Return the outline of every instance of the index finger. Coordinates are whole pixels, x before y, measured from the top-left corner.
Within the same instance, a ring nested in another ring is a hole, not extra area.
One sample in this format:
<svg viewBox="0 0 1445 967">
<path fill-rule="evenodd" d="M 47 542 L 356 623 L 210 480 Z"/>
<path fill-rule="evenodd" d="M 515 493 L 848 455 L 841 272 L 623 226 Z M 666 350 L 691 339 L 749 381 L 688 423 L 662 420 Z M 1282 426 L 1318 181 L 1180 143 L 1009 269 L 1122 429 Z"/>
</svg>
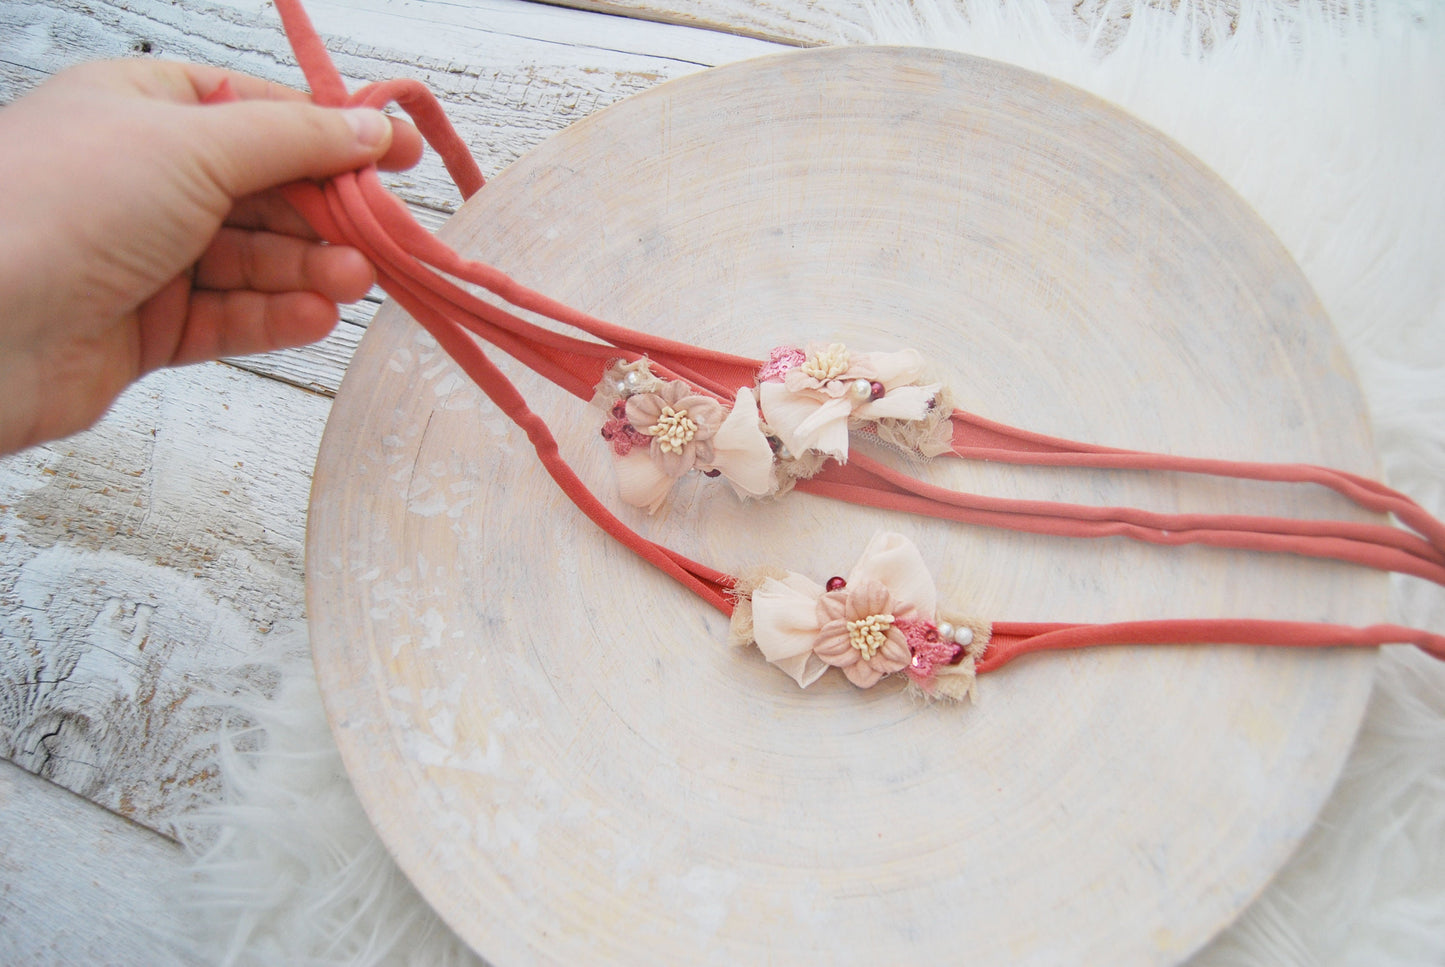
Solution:
<svg viewBox="0 0 1445 967">
<path fill-rule="evenodd" d="M 227 82 L 238 100 L 312 101 L 310 95 L 283 85 L 240 72 L 188 63 L 178 63 L 198 102 L 204 102 Z M 389 117 L 392 127 L 392 142 L 386 153 L 376 163 L 383 170 L 402 170 L 412 167 L 420 158 L 423 148 L 421 135 L 413 125 L 402 119 Z"/>
<path fill-rule="evenodd" d="M 202 102 L 216 92 L 227 81 L 238 99 L 247 100 L 310 101 L 310 96 L 304 92 L 242 72 L 190 63 L 179 63 L 182 73 L 192 86 L 197 102 Z"/>
</svg>

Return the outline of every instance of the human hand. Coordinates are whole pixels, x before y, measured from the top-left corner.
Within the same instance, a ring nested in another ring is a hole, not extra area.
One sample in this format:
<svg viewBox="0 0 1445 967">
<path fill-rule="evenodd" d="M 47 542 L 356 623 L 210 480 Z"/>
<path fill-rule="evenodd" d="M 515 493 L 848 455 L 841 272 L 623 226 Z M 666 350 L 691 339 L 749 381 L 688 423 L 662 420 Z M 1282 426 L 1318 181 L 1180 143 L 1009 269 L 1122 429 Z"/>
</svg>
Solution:
<svg viewBox="0 0 1445 967">
<path fill-rule="evenodd" d="M 338 318 L 337 303 L 360 299 L 374 282 L 374 270 L 362 253 L 349 247 L 324 245 L 276 188 L 303 178 L 321 178 L 377 163 L 391 169 L 410 167 L 421 153 L 417 131 L 371 110 L 344 111 L 313 106 L 301 93 L 245 75 L 181 63 L 135 60 L 89 64 L 64 71 L 0 111 L 0 454 L 91 426 L 130 382 L 157 368 L 304 344 L 326 336 Z M 227 80 L 239 101 L 209 105 L 201 103 Z"/>
</svg>

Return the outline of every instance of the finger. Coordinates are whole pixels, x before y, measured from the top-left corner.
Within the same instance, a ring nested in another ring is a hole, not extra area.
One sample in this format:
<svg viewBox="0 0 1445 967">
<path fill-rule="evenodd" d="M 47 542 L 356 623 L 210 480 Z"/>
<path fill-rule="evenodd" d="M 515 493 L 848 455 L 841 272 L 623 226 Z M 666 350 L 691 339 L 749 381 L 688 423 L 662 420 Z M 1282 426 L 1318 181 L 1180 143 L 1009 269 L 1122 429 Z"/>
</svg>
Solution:
<svg viewBox="0 0 1445 967">
<path fill-rule="evenodd" d="M 184 327 L 189 310 L 191 295 L 191 280 L 188 274 L 181 274 L 174 277 L 137 310 L 138 324 L 135 328 L 138 338 L 136 349 L 138 373 L 144 374 L 169 364 L 174 357 L 185 332 Z"/>
<path fill-rule="evenodd" d="M 310 224 L 278 191 L 267 191 L 239 199 L 234 203 L 223 223 L 229 227 L 265 231 L 289 235 L 299 238 L 315 240 L 321 238 Z"/>
<path fill-rule="evenodd" d="M 89 95 L 97 88 L 122 83 L 148 96 L 187 105 L 203 104 L 225 86 L 229 95 L 225 103 L 246 102 L 271 102 L 292 105 L 311 105 L 311 95 L 284 85 L 235 71 L 184 62 L 157 60 L 129 60 L 81 64 L 60 73 L 50 86 L 63 88 L 67 85 Z M 423 139 L 415 127 L 404 119 L 389 116 L 390 143 L 351 168 L 375 160 L 383 170 L 402 170 L 412 167 L 420 158 L 424 148 Z M 379 135 L 385 143 L 386 132 Z"/>
<path fill-rule="evenodd" d="M 205 162 L 206 169 L 218 187 L 232 198 L 239 198 L 295 180 L 324 178 L 363 167 L 386 155 L 392 144 L 392 125 L 383 113 L 367 108 L 336 110 L 303 103 L 251 100 L 206 106 L 198 112 L 190 129 L 190 147 Z"/>
<path fill-rule="evenodd" d="M 286 235 L 233 229 L 221 229 L 197 264 L 195 287 L 209 290 L 235 290 L 248 289 L 266 293 L 310 290 L 333 302 L 350 302 L 362 298 L 375 282 L 375 271 L 360 251 L 344 246 L 331 246 Z"/>
<path fill-rule="evenodd" d="M 238 72 L 198 65 L 181 63 L 177 65 L 188 83 L 197 103 L 203 102 L 214 94 L 225 82 L 238 100 L 271 100 L 296 103 L 310 102 L 310 96 L 288 87 Z M 390 146 L 376 161 L 383 170 L 404 170 L 413 166 L 419 161 L 424 149 L 424 141 L 415 127 L 403 119 L 388 117 L 392 129 Z"/>
<path fill-rule="evenodd" d="M 271 100 L 291 102 L 310 102 L 310 96 L 296 89 L 240 72 L 191 63 L 176 62 L 183 77 L 190 83 L 196 103 L 203 102 L 220 88 L 223 83 L 229 84 L 232 93 L 240 100 Z"/>
<path fill-rule="evenodd" d="M 177 61 L 146 58 L 87 62 L 70 67 L 57 74 L 48 86 L 69 87 L 91 93 L 101 90 L 127 87 L 148 96 L 184 104 L 199 104 L 227 83 L 234 97 L 241 99 L 310 102 L 309 96 L 299 90 L 235 71 Z"/>
<path fill-rule="evenodd" d="M 424 141 L 418 130 L 411 124 L 398 118 L 388 117 L 392 125 L 392 140 L 390 146 L 377 162 L 378 167 L 387 171 L 400 171 L 409 169 L 418 163 L 424 150 Z"/>
<path fill-rule="evenodd" d="M 221 358 L 267 352 L 309 344 L 325 337 L 335 326 L 339 316 L 336 304 L 313 292 L 260 293 L 252 291 L 213 292 L 200 291 L 193 294 L 184 334 L 169 364 L 177 366 Z"/>
</svg>

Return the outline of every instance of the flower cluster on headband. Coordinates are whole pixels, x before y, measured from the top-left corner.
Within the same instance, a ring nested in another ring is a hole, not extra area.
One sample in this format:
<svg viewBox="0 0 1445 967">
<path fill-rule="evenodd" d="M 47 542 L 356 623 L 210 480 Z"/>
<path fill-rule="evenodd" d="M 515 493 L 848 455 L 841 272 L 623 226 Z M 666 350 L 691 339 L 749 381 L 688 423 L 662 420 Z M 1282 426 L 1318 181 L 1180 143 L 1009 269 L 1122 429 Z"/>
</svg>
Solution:
<svg viewBox="0 0 1445 967">
<path fill-rule="evenodd" d="M 806 688 L 831 668 L 838 668 L 856 687 L 869 688 L 888 676 L 902 673 L 912 687 L 930 699 L 973 697 L 976 661 L 987 647 L 989 624 L 957 617 L 946 618 L 938 614 L 934 582 L 916 546 L 898 533 L 880 533 L 866 546 L 847 576 L 834 576 L 821 583 L 794 572 L 775 570 L 744 576 L 733 618 L 731 638 L 737 644 L 755 644 L 765 658 Z"/>
<path fill-rule="evenodd" d="M 847 459 L 849 424 L 885 420 L 922 421 L 936 406 L 941 383 L 923 384 L 924 366 L 921 354 L 912 349 L 889 353 L 855 353 L 837 343 L 809 351 L 791 347 L 775 348 L 759 374 L 758 390 L 762 413 L 770 429 L 793 455 L 816 450 L 844 463 Z"/>
<path fill-rule="evenodd" d="M 787 490 L 795 478 L 812 476 L 828 457 L 846 463 L 850 426 L 867 426 L 882 438 L 932 456 L 947 449 L 946 409 L 941 403 L 941 384 L 923 382 L 923 358 L 913 349 L 890 353 L 852 353 L 840 343 L 809 351 L 791 347 L 776 348 L 758 374 L 757 388 L 739 387 L 730 406 L 680 380 L 664 380 L 653 374 L 647 359 L 612 364 L 600 385 L 596 400 L 608 413 L 600 432 L 613 451 L 622 501 L 654 512 L 664 502 L 677 481 L 694 470 L 727 480 L 740 497 L 764 497 Z"/>
<path fill-rule="evenodd" d="M 773 450 L 762 428 L 760 415 L 751 388 L 740 389 L 731 408 L 697 392 L 683 380 L 663 381 L 652 374 L 645 359 L 635 363 L 613 365 L 604 383 L 609 415 L 600 432 L 613 450 L 621 500 L 654 512 L 664 501 L 678 479 L 694 470 L 727 479 L 741 496 L 762 497 L 777 491 Z"/>
</svg>

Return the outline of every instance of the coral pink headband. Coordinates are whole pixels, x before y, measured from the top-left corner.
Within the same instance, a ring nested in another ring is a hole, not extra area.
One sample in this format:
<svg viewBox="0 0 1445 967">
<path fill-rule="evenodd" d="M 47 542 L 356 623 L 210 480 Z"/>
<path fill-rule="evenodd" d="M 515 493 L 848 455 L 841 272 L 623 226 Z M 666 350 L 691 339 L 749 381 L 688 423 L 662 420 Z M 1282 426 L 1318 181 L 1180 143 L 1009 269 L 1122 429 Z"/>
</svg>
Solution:
<svg viewBox="0 0 1445 967">
<path fill-rule="evenodd" d="M 721 478 L 745 499 L 775 496 L 792 489 L 856 503 L 954 521 L 1067 537 L 1123 536 L 1157 544 L 1199 544 L 1328 558 L 1445 584 L 1445 526 L 1404 495 L 1368 478 L 1316 466 L 1233 462 L 1152 454 L 1077 443 L 1017 430 L 953 408 L 914 352 L 860 353 L 841 345 L 776 348 L 766 362 L 707 350 L 607 323 L 526 288 L 489 265 L 464 259 L 421 227 L 369 168 L 326 181 L 287 186 L 287 197 L 324 239 L 361 249 L 377 268 L 381 286 L 428 331 L 502 411 L 525 431 L 547 471 L 571 500 L 603 530 L 732 619 L 731 638 L 756 647 L 804 687 L 833 666 L 862 688 L 899 673 L 926 696 L 956 698 L 972 693 L 975 677 L 1031 652 L 1120 644 L 1226 643 L 1294 647 L 1374 646 L 1409 642 L 1445 660 L 1445 636 L 1394 625 L 1357 628 L 1315 623 L 1237 619 L 1167 620 L 1098 624 L 990 622 L 942 607 L 919 551 L 898 534 L 879 534 L 848 573 L 818 581 L 775 568 L 728 576 L 640 536 L 607 509 L 565 462 L 549 429 L 482 349 L 480 340 L 497 347 L 570 393 L 601 406 L 600 433 L 613 452 L 621 500 L 653 510 L 666 500 L 674 481 L 691 472 Z M 930 485 L 848 448 L 853 432 L 920 454 L 1034 465 L 1178 472 L 1328 487 L 1370 512 L 1392 515 L 1399 525 L 1218 514 L 1175 514 L 979 496 Z M 400 104 L 438 153 L 465 198 L 485 184 L 478 168 L 431 93 L 414 80 L 372 84 L 350 95 L 298 0 L 276 0 L 287 35 L 318 103 L 330 106 Z M 481 286 L 503 300 L 591 338 L 546 329 L 466 292 L 454 279 Z M 234 97 L 224 86 L 210 100 Z"/>
</svg>

